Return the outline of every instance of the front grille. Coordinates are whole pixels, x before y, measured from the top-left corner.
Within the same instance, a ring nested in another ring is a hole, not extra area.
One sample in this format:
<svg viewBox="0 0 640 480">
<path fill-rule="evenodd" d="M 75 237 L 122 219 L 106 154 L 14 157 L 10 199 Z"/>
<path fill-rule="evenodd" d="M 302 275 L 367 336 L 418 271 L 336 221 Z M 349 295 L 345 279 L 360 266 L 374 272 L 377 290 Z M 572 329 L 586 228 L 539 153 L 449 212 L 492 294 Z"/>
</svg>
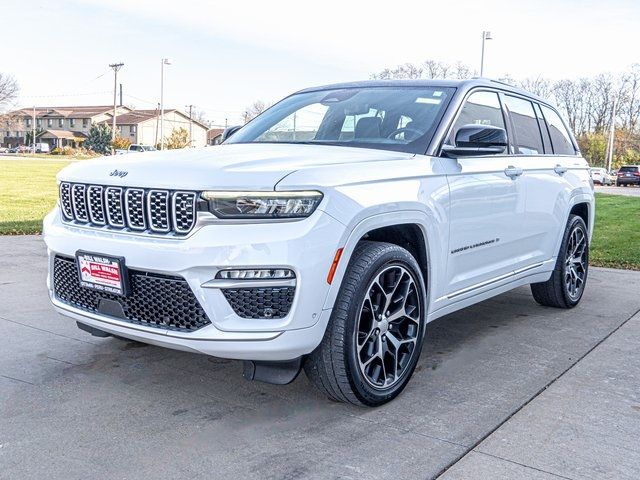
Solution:
<svg viewBox="0 0 640 480">
<path fill-rule="evenodd" d="M 130 289 L 130 296 L 124 297 L 84 288 L 80 284 L 75 259 L 56 255 L 54 259 L 53 280 L 55 297 L 62 302 L 76 308 L 86 311 L 111 316 L 135 324 L 180 331 L 194 331 L 211 323 L 186 281 L 181 277 L 155 274 L 136 270 L 128 270 Z"/>
<path fill-rule="evenodd" d="M 62 182 L 60 186 L 60 206 L 64 220 L 97 227 L 139 232 L 187 235 L 194 227 L 197 219 L 197 192 L 134 188 L 129 188 Z"/>
<path fill-rule="evenodd" d="M 266 287 L 264 288 L 244 288 L 222 289 L 223 294 L 237 315 L 243 318 L 260 319 L 283 318 L 289 313 L 295 294 L 295 287 Z"/>
</svg>

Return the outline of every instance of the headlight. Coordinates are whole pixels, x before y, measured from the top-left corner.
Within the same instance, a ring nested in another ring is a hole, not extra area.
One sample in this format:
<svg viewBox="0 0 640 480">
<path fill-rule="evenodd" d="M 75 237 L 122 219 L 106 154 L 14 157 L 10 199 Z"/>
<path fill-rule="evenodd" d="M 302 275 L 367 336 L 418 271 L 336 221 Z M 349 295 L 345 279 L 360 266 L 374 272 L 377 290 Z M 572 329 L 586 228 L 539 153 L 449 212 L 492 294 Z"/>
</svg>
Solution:
<svg viewBox="0 0 640 480">
<path fill-rule="evenodd" d="M 302 218 L 310 216 L 315 210 L 322 199 L 322 193 L 317 191 L 262 192 L 205 191 L 202 195 L 204 199 L 208 201 L 209 210 L 219 218 L 230 219 L 247 219 Z"/>
</svg>

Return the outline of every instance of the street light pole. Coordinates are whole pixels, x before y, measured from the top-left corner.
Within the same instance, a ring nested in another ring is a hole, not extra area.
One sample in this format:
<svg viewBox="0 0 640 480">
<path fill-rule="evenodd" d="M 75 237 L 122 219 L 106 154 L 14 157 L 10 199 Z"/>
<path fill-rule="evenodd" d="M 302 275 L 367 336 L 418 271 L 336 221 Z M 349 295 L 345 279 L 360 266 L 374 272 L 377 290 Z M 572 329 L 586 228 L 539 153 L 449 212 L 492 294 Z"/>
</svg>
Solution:
<svg viewBox="0 0 640 480">
<path fill-rule="evenodd" d="M 480 71 L 480 75 L 482 78 L 484 71 L 484 65 L 485 45 L 485 41 L 488 40 L 492 40 L 491 32 L 489 31 L 483 31 L 482 34 L 482 41 L 481 58 Z"/>
<path fill-rule="evenodd" d="M 117 102 L 117 74 L 120 69 L 124 64 L 122 63 L 117 63 L 108 65 L 114 70 L 114 79 L 113 102 L 113 107 L 112 130 L 112 143 L 115 139 L 116 131 Z"/>
<path fill-rule="evenodd" d="M 161 136 L 160 145 L 160 150 L 164 150 L 164 65 L 171 65 L 171 60 L 167 58 L 163 58 L 161 62 L 161 84 L 160 107 L 160 138 Z"/>
<path fill-rule="evenodd" d="M 615 124 L 617 104 L 617 97 L 614 97 L 613 101 L 611 119 L 611 123 L 609 132 L 609 136 L 607 150 L 607 175 L 611 170 L 614 150 L 615 132 Z"/>
<path fill-rule="evenodd" d="M 32 152 L 34 155 L 36 152 L 36 137 L 35 139 L 36 131 L 36 108 L 34 104 L 33 109 L 32 132 L 32 141 L 33 145 Z"/>
</svg>

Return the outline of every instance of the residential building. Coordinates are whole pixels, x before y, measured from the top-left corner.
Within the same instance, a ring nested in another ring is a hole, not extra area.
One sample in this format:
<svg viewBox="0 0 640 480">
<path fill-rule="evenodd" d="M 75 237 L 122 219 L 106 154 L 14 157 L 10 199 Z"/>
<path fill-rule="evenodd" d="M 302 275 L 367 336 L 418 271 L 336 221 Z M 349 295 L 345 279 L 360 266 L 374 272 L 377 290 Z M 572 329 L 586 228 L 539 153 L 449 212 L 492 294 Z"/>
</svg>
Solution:
<svg viewBox="0 0 640 480">
<path fill-rule="evenodd" d="M 210 145 L 216 145 L 220 144 L 222 139 L 222 135 L 224 131 L 224 128 L 212 128 L 208 130 L 207 135 L 207 144 Z"/>
<path fill-rule="evenodd" d="M 51 148 L 67 146 L 78 147 L 85 141 L 92 124 L 106 123 L 111 126 L 113 117 L 113 106 L 83 106 L 79 107 L 36 107 L 35 112 L 36 142 L 49 143 Z M 137 144 L 156 145 L 161 142 L 159 110 L 134 110 L 125 106 L 118 106 L 116 121 L 117 134 Z M 10 147 L 30 143 L 29 139 L 33 128 L 34 114 L 33 108 L 23 108 L 9 113 L 0 134 L 0 146 Z M 191 131 L 191 146 L 206 146 L 208 126 L 196 120 L 190 120 L 188 115 L 175 109 L 169 109 L 164 111 L 164 138 L 168 138 L 174 129 L 183 127 L 187 132 Z"/>
<path fill-rule="evenodd" d="M 67 106 L 63 107 L 35 107 L 35 124 L 37 141 L 49 143 L 51 147 L 78 146 L 85 140 L 90 128 L 91 124 L 111 119 L 113 115 L 113 106 Z M 26 108 L 7 113 L 8 120 L 3 122 L 4 128 L 0 133 L 0 146 L 8 146 L 25 145 L 33 129 L 34 115 L 34 108 Z M 118 106 L 116 111 L 119 115 L 132 110 L 128 107 Z"/>
<path fill-rule="evenodd" d="M 116 117 L 116 124 L 118 131 L 118 135 L 131 141 L 131 143 L 149 145 L 158 145 L 162 139 L 160 131 L 161 125 L 159 112 L 156 108 L 152 110 L 133 110 L 121 114 Z M 175 129 L 184 128 L 187 132 L 191 131 L 191 145 L 196 147 L 205 146 L 207 142 L 207 133 L 208 127 L 204 124 L 194 119 L 190 120 L 188 116 L 180 111 L 175 109 L 169 109 L 164 111 L 164 135 L 165 141 Z"/>
</svg>

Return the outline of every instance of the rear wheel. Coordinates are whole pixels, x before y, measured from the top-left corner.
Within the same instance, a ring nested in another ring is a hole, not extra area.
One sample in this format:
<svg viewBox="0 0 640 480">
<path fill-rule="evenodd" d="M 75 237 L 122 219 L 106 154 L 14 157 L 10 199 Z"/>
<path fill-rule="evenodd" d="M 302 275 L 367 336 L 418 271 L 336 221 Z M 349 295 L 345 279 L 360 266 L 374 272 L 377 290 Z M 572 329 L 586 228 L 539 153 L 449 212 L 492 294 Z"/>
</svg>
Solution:
<svg viewBox="0 0 640 480">
<path fill-rule="evenodd" d="M 572 308 L 578 304 L 583 294 L 587 279 L 589 250 L 587 228 L 583 219 L 576 215 L 571 215 L 568 222 L 557 259 L 555 268 L 549 280 L 545 282 L 532 284 L 531 289 L 534 299 L 541 305 L 559 308 Z"/>
<path fill-rule="evenodd" d="M 415 368 L 422 347 L 426 298 L 424 283 L 417 262 L 408 251 L 396 245 L 386 243 L 363 241 L 357 246 L 350 262 L 322 342 L 306 359 L 304 368 L 308 377 L 321 391 L 334 400 L 369 406 L 381 405 L 395 398 L 406 386 Z"/>
</svg>

